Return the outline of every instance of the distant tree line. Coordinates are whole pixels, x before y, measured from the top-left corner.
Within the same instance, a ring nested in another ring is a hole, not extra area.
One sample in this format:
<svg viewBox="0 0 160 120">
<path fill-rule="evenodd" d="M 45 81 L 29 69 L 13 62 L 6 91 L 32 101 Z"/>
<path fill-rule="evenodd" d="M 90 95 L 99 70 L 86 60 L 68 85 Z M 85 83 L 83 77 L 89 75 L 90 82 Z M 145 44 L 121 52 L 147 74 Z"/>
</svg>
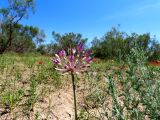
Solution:
<svg viewBox="0 0 160 120">
<path fill-rule="evenodd" d="M 130 34 L 130 35 L 125 32 L 120 32 L 118 28 L 113 27 L 111 30 L 106 33 L 103 37 L 99 39 L 96 37 L 93 39 L 92 44 L 92 49 L 95 56 L 95 57 L 99 58 L 116 59 L 122 59 L 124 60 L 128 54 L 129 54 L 131 49 L 136 46 L 136 47 L 140 48 L 145 51 L 146 51 L 149 57 L 149 59 L 160 59 L 160 44 L 156 39 L 156 37 L 152 38 L 151 38 L 149 33 L 142 34 L 140 35 L 136 33 L 134 33 Z"/>
<path fill-rule="evenodd" d="M 72 47 L 74 46 L 81 41 L 85 44 L 86 50 L 87 48 L 87 44 L 86 46 L 87 38 L 83 38 L 81 34 L 79 33 L 74 33 L 72 32 L 64 34 L 57 33 L 53 31 L 52 33 L 53 39 L 52 43 L 46 44 L 44 42 L 46 37 L 45 32 L 37 27 L 31 26 L 27 26 L 20 24 L 21 19 L 28 17 L 28 15 L 29 11 L 30 11 L 34 12 L 35 2 L 34 0 L 8 0 L 8 7 L 4 8 L 0 8 L 0 54 L 4 53 L 6 51 L 13 51 L 18 53 L 31 52 L 37 52 L 43 54 L 47 54 L 52 55 L 59 51 L 61 49 L 67 49 L 68 47 Z M 106 32 L 106 33 L 103 37 L 99 38 L 95 37 L 92 41 L 92 45 L 91 48 L 95 57 L 103 59 L 125 59 L 127 54 L 129 54 L 131 49 L 136 46 L 142 49 L 147 52 L 148 56 L 150 56 L 149 59 L 160 59 L 160 44 L 156 39 L 156 37 L 152 38 L 151 38 L 149 33 L 142 34 L 140 35 L 136 33 L 128 34 L 125 32 L 121 32 L 118 27 L 113 27 L 110 31 Z"/>
<path fill-rule="evenodd" d="M 137 47 L 145 51 L 149 57 L 149 59 L 159 60 L 160 58 L 160 44 L 156 39 L 156 37 L 151 38 L 150 34 L 148 33 L 143 34 L 131 33 L 130 35 L 125 32 L 121 32 L 118 28 L 113 27 L 110 31 L 107 32 L 104 36 L 99 39 L 96 37 L 91 41 L 92 45 L 90 49 L 92 49 L 93 53 L 93 54 L 96 58 L 107 59 L 126 59 L 126 57 L 130 52 L 132 48 L 136 46 Z M 68 47 L 73 46 L 82 40 L 85 45 L 87 50 L 87 44 L 86 46 L 87 38 L 82 38 L 82 34 L 68 33 L 62 35 L 58 33 L 53 32 L 52 34 L 54 39 L 55 40 L 51 43 L 44 45 L 39 46 L 39 47 L 37 50 L 43 54 L 50 54 L 52 55 L 59 51 L 61 49 L 65 49 Z"/>
</svg>

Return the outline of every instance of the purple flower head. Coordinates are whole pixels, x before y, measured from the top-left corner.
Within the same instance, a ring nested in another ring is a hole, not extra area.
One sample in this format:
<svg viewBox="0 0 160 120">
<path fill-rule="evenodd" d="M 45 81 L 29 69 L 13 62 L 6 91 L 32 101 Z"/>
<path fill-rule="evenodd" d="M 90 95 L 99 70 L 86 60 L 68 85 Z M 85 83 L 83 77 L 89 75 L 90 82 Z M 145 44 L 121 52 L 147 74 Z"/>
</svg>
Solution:
<svg viewBox="0 0 160 120">
<path fill-rule="evenodd" d="M 60 51 L 57 55 L 56 53 L 54 59 L 53 57 L 53 62 L 56 66 L 56 68 L 55 69 L 64 73 L 66 73 L 73 72 L 78 74 L 79 73 L 83 71 L 86 71 L 89 65 L 92 61 L 92 58 L 90 57 L 91 51 L 89 50 L 85 52 L 84 50 L 83 52 L 83 48 L 84 46 L 82 42 L 80 42 L 77 46 L 76 48 L 69 48 L 69 50 L 67 50 L 72 52 L 67 56 L 65 51 L 64 50 Z"/>
<path fill-rule="evenodd" d="M 78 51 L 78 52 L 82 52 L 84 48 L 84 46 L 82 42 L 81 41 L 78 45 L 78 49 L 77 47 Z"/>
<path fill-rule="evenodd" d="M 63 50 L 61 50 L 58 55 L 60 56 L 58 57 L 65 57 L 66 56 L 66 52 Z"/>
</svg>

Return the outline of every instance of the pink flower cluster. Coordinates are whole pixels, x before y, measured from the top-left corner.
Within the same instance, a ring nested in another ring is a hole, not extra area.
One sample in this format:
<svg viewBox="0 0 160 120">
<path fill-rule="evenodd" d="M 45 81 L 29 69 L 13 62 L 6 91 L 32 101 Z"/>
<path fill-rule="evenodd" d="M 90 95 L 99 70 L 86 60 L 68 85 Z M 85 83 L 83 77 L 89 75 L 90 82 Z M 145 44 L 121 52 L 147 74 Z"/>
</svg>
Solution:
<svg viewBox="0 0 160 120">
<path fill-rule="evenodd" d="M 87 71 L 86 70 L 92 61 L 92 58 L 90 56 L 91 52 L 90 50 L 84 51 L 84 47 L 83 43 L 79 43 L 78 46 L 74 47 L 75 48 L 70 48 L 70 53 L 67 57 L 66 52 L 65 50 L 62 50 L 56 54 L 55 55 L 55 56 L 52 61 L 53 61 L 53 62 L 56 66 L 56 68 L 55 69 L 64 73 L 74 72 L 78 74 L 79 73 L 83 71 Z"/>
</svg>

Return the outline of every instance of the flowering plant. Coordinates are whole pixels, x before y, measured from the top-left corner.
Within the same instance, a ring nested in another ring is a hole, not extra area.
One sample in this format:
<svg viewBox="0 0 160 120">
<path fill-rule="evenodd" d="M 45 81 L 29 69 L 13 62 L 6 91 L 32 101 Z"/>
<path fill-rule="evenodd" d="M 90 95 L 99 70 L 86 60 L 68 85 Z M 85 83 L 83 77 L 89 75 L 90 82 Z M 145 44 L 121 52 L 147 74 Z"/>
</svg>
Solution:
<svg viewBox="0 0 160 120">
<path fill-rule="evenodd" d="M 68 56 L 65 50 L 61 50 L 61 51 L 57 53 L 59 54 L 55 54 L 55 56 L 52 61 L 53 61 L 53 62 L 56 66 L 56 68 L 55 69 L 61 72 L 66 74 L 70 73 L 72 78 L 73 94 L 74 102 L 75 116 L 75 120 L 78 120 L 77 115 L 76 98 L 76 92 L 75 94 L 76 89 L 74 75 L 74 73 L 79 74 L 81 72 L 86 71 L 88 66 L 89 66 L 92 61 L 92 58 L 90 56 L 91 52 L 90 50 L 84 51 L 84 46 L 82 42 L 81 41 L 78 45 L 78 46 L 71 48 L 68 50 L 69 54 Z"/>
<path fill-rule="evenodd" d="M 78 46 L 74 47 L 75 48 L 70 48 L 69 53 L 70 53 L 67 57 L 66 52 L 65 50 L 61 50 L 61 51 L 57 53 L 59 54 L 55 54 L 55 59 L 54 57 L 53 62 L 56 66 L 56 68 L 55 69 L 62 72 L 62 73 L 66 73 L 66 74 L 70 72 L 73 72 L 78 74 L 79 73 L 83 71 L 86 71 L 87 68 L 90 64 L 92 60 L 92 58 L 90 56 L 91 52 L 90 50 L 84 51 L 84 47 L 83 43 L 79 43 Z"/>
</svg>

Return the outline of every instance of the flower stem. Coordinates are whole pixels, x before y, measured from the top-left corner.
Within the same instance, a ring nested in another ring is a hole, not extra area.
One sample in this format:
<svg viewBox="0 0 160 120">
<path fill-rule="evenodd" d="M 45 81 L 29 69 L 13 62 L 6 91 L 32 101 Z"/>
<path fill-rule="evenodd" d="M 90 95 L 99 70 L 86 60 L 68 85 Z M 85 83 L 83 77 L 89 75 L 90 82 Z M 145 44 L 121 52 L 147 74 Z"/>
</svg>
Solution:
<svg viewBox="0 0 160 120">
<path fill-rule="evenodd" d="M 75 118 L 75 120 L 78 120 L 77 116 L 77 112 L 76 99 L 76 89 L 75 80 L 73 72 L 71 72 L 72 82 L 73 90 L 74 104 Z"/>
</svg>

